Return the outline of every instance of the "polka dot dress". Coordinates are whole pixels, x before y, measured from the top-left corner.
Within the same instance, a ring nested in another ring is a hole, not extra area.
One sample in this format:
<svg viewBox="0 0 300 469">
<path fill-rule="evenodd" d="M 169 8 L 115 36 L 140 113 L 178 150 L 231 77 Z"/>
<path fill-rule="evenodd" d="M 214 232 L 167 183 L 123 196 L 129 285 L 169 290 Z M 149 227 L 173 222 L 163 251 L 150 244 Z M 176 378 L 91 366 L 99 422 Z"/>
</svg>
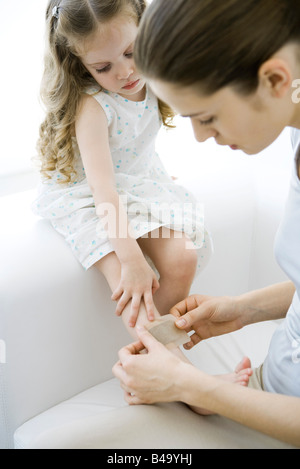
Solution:
<svg viewBox="0 0 300 469">
<path fill-rule="evenodd" d="M 175 183 L 167 173 L 155 149 L 155 140 L 161 125 L 157 99 L 148 87 L 145 100 L 140 102 L 134 102 L 114 93 L 102 91 L 92 95 L 103 109 L 107 117 L 110 149 L 114 167 L 116 188 L 127 211 L 130 234 L 137 239 L 163 226 L 180 233 L 184 233 L 192 240 L 194 247 L 198 252 L 198 272 L 207 264 L 211 253 L 211 242 L 204 226 L 202 206 L 189 191 Z M 109 253 L 113 252 L 113 248 L 108 238 L 106 227 L 109 206 L 96 207 L 85 174 L 82 161 L 74 138 L 75 160 L 74 167 L 77 173 L 77 181 L 67 184 L 58 184 L 61 177 L 60 172 L 55 172 L 51 180 L 45 180 L 40 184 L 39 195 L 33 206 L 33 210 L 37 215 L 50 220 L 54 228 L 64 237 L 81 264 L 86 270 Z"/>
</svg>

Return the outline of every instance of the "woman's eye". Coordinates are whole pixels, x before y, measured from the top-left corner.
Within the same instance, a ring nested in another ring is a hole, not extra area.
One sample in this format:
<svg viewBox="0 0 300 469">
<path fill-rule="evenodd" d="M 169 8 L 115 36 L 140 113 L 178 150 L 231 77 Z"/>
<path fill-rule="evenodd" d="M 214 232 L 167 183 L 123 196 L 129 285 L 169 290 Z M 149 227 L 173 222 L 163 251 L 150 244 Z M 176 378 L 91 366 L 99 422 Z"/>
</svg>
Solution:
<svg viewBox="0 0 300 469">
<path fill-rule="evenodd" d="M 201 121 L 200 119 L 200 124 L 203 125 L 209 125 L 213 123 L 214 122 L 214 118 L 213 117 L 207 120 Z"/>
<path fill-rule="evenodd" d="M 100 74 L 100 73 L 104 73 L 109 71 L 111 69 L 111 65 L 108 65 L 100 69 L 97 69 L 96 72 Z"/>
<path fill-rule="evenodd" d="M 131 53 L 127 53 L 126 52 L 125 57 L 129 58 L 133 58 L 133 52 L 129 52 Z"/>
</svg>

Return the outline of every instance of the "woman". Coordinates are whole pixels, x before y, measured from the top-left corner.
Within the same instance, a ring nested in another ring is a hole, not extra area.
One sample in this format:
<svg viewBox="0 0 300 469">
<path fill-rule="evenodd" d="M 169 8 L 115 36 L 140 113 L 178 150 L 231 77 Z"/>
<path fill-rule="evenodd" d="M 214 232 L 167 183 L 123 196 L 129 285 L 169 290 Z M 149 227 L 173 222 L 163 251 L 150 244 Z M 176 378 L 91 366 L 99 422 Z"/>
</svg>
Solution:
<svg viewBox="0 0 300 469">
<path fill-rule="evenodd" d="M 281 133 L 285 127 L 293 127 L 292 136 L 295 149 L 295 159 L 290 192 L 285 215 L 276 239 L 275 251 L 277 260 L 291 281 L 233 298 L 215 298 L 195 295 L 178 304 L 171 312 L 179 318 L 176 326 L 195 333 L 191 336 L 190 348 L 201 340 L 234 331 L 255 322 L 285 318 L 273 337 L 268 355 L 263 365 L 254 373 L 257 384 L 256 389 L 241 387 L 207 375 L 178 359 L 166 350 L 144 330 L 139 331 L 140 342 L 121 349 L 119 362 L 114 368 L 114 373 L 121 380 L 128 404 L 181 401 L 189 405 L 222 415 L 280 440 L 300 447 L 300 176 L 300 106 L 299 102 L 300 54 L 300 5 L 298 0 L 228 0 L 224 3 L 217 0 L 154 0 L 143 20 L 136 45 L 135 59 L 138 67 L 148 79 L 154 92 L 183 116 L 191 118 L 196 138 L 200 143 L 213 136 L 218 144 L 241 150 L 248 154 L 256 154 L 270 145 Z M 145 347 L 149 354 L 138 354 Z"/>
</svg>

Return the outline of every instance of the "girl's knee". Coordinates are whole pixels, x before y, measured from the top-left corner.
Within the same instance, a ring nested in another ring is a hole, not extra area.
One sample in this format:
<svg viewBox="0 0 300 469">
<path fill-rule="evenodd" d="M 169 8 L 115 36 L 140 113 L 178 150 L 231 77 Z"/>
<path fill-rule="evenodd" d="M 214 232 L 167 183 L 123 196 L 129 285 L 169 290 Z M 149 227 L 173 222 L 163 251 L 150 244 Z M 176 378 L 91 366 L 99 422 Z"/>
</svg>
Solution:
<svg viewBox="0 0 300 469">
<path fill-rule="evenodd" d="M 180 267 L 184 273 L 194 278 L 194 277 L 196 273 L 198 262 L 198 255 L 196 250 L 197 249 L 189 247 L 191 248 L 186 248 L 183 255 L 180 263 Z"/>
<path fill-rule="evenodd" d="M 167 260 L 166 270 L 168 276 L 174 279 L 177 278 L 189 280 L 193 280 L 196 273 L 198 261 L 198 257 L 197 252 L 189 243 L 187 240 L 187 244 L 183 243 L 183 247 L 176 249 L 172 255 L 172 257 Z"/>
</svg>

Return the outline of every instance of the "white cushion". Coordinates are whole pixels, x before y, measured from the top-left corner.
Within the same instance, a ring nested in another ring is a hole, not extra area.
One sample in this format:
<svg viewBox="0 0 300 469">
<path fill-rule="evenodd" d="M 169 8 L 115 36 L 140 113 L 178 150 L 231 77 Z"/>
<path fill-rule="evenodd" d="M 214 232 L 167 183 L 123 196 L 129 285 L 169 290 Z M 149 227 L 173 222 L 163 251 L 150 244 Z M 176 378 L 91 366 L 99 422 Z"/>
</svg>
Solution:
<svg viewBox="0 0 300 469">
<path fill-rule="evenodd" d="M 117 379 L 112 379 L 87 390 L 53 407 L 28 421 L 17 429 L 14 436 L 15 448 L 128 448 L 256 448 L 288 448 L 285 444 L 218 416 L 202 417 L 196 414 L 183 404 L 176 403 L 129 407 L 124 400 L 122 390 Z M 220 374 L 232 372 L 240 359 L 245 355 L 251 357 L 254 366 L 259 366 L 263 361 L 268 349 L 269 342 L 277 326 L 274 321 L 254 325 L 240 331 L 203 342 L 185 354 L 195 366 L 211 374 Z"/>
<path fill-rule="evenodd" d="M 92 388 L 60 404 L 32 419 L 18 429 L 15 434 L 15 449 L 177 449 L 279 449 L 286 449 L 290 446 L 261 434 L 222 417 L 216 416 L 203 417 L 191 411 L 184 403 L 165 403 L 148 406 L 129 406 L 124 403 L 123 394 L 115 379 Z"/>
<path fill-rule="evenodd" d="M 77 421 L 91 416 L 95 416 L 116 409 L 121 408 L 127 405 L 123 397 L 123 392 L 118 382 L 115 378 L 93 387 L 55 406 L 31 419 L 16 430 L 14 437 L 15 449 L 22 449 L 30 447 L 31 443 L 42 434 L 50 430 L 58 429 L 66 424 L 71 424 Z"/>
</svg>

